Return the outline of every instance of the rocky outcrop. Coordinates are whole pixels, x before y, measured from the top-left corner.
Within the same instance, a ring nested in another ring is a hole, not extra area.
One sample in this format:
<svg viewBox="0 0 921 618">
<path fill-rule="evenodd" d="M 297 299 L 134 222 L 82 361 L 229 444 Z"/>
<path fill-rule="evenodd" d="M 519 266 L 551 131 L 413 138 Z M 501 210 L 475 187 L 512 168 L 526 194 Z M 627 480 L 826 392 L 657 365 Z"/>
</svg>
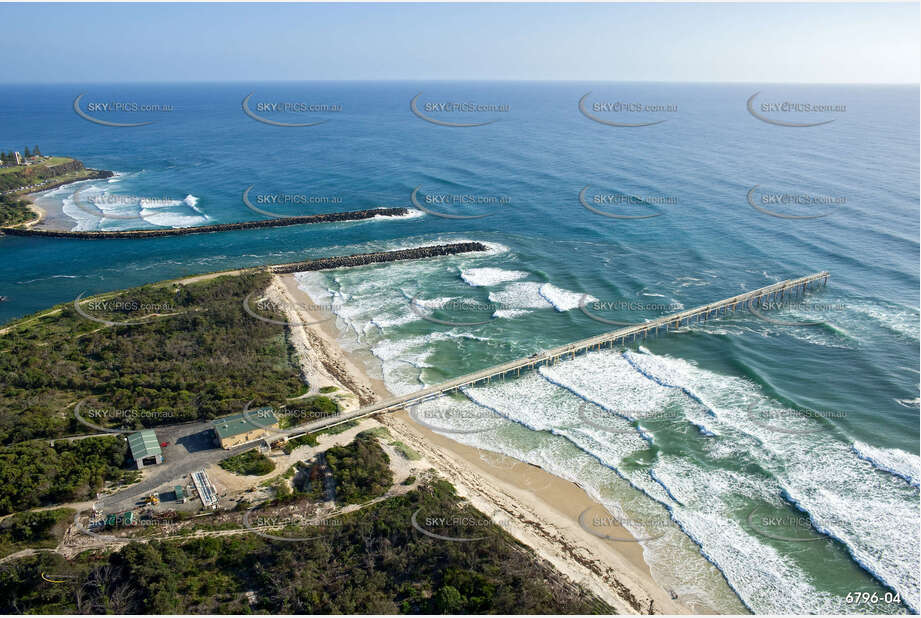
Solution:
<svg viewBox="0 0 921 618">
<path fill-rule="evenodd" d="M 75 172 L 83 170 L 85 165 L 80 161 L 75 159 L 68 162 L 52 166 L 45 166 L 45 168 L 51 176 L 59 176 L 71 172 Z M 113 173 L 109 172 L 110 176 Z"/>
<path fill-rule="evenodd" d="M 278 274 L 348 267 L 403 260 L 416 259 L 458 254 L 462 253 L 487 251 L 487 247 L 480 242 L 462 242 L 450 244 L 437 245 L 390 251 L 323 258 L 315 260 L 294 263 L 269 266 L 269 271 Z"/>
<path fill-rule="evenodd" d="M 282 218 L 181 228 L 145 230 L 99 231 L 59 231 L 4 227 L 0 227 L 0 233 L 17 236 L 37 236 L 57 238 L 103 239 L 144 238 L 194 234 L 251 229 L 279 227 L 306 224 L 351 221 L 368 219 L 378 216 L 404 216 L 409 213 L 407 208 L 380 208 L 374 209 Z"/>
</svg>

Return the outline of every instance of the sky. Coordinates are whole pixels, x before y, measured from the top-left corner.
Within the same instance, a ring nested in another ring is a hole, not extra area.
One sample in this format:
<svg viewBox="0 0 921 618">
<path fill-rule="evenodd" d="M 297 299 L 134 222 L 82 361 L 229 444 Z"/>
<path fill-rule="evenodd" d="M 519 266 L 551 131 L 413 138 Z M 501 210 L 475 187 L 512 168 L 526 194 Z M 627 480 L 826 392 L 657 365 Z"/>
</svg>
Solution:
<svg viewBox="0 0 921 618">
<path fill-rule="evenodd" d="M 529 80 L 808 83 L 920 83 L 919 3 L 888 4 L 182 4 L 1 4 L 0 83 L 330 80 Z"/>
</svg>

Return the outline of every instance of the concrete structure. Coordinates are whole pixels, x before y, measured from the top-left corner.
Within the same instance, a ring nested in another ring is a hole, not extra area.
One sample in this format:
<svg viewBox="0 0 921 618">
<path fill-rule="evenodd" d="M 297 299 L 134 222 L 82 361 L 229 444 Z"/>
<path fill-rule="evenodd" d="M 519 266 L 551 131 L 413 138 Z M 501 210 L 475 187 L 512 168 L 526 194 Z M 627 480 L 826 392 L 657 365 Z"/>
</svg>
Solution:
<svg viewBox="0 0 921 618">
<path fill-rule="evenodd" d="M 160 464 L 163 460 L 162 451 L 155 433 L 153 429 L 147 429 L 130 434 L 127 439 L 132 460 L 137 468 L 141 469 L 146 466 Z"/>
<path fill-rule="evenodd" d="M 261 408 L 216 419 L 212 422 L 217 443 L 222 448 L 227 449 L 263 438 L 267 433 L 266 428 L 278 428 L 279 421 L 270 408 Z"/>
<path fill-rule="evenodd" d="M 805 294 L 810 284 L 825 285 L 829 276 L 827 270 L 803 277 L 784 281 L 720 301 L 617 330 L 562 346 L 463 376 L 402 396 L 386 400 L 348 413 L 302 425 L 287 434 L 289 439 L 308 433 L 374 414 L 395 411 L 436 398 L 464 387 L 480 383 L 487 383 L 494 379 L 503 379 L 507 376 L 516 377 L 524 370 L 532 370 L 542 365 L 551 365 L 564 358 L 573 358 L 578 354 L 606 347 L 610 349 L 660 334 L 666 334 L 671 330 L 719 317 L 728 313 L 766 303 L 785 301 Z"/>
<path fill-rule="evenodd" d="M 204 507 L 209 508 L 216 509 L 218 499 L 216 490 L 204 470 L 204 469 L 191 473 L 192 480 Z"/>
</svg>

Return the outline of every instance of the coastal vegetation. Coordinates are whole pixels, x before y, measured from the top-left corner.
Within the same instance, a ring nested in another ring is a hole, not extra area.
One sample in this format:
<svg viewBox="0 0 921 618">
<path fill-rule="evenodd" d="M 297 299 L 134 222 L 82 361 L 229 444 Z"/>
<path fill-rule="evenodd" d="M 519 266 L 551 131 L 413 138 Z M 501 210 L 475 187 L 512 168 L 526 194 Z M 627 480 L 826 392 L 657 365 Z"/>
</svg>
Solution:
<svg viewBox="0 0 921 618">
<path fill-rule="evenodd" d="M 238 455 L 233 456 L 223 460 L 219 463 L 220 467 L 228 471 L 241 475 L 246 475 L 261 476 L 272 472 L 275 468 L 274 462 L 256 449 L 251 449 Z"/>
<path fill-rule="evenodd" d="M 80 180 L 111 178 L 115 173 L 105 170 L 96 170 L 85 168 L 81 161 L 66 157 L 48 157 L 30 160 L 28 165 L 7 165 L 0 168 L 0 193 L 21 191 L 30 192 L 48 189 Z"/>
<path fill-rule="evenodd" d="M 29 202 L 13 194 L 0 194 L 0 225 L 18 225 L 32 220 L 36 218 L 36 213 L 29 208 Z"/>
<path fill-rule="evenodd" d="M 265 273 L 244 273 L 238 276 L 224 276 L 185 285 L 173 283 L 151 285 L 111 294 L 81 305 L 83 312 L 98 320 L 133 323 L 125 326 L 113 326 L 82 317 L 71 302 L 12 324 L 0 340 L 0 445 L 35 439 L 96 432 L 78 421 L 72 409 L 81 400 L 81 416 L 99 425 L 128 429 L 214 418 L 239 411 L 248 401 L 281 402 L 306 390 L 283 326 L 253 318 L 243 310 L 243 299 L 252 292 L 264 290 L 271 276 Z"/>
<path fill-rule="evenodd" d="M 316 395 L 303 400 L 298 400 L 296 404 L 291 406 L 292 410 L 287 409 L 280 415 L 279 428 L 286 429 L 312 421 L 335 416 L 338 412 L 339 408 L 335 401 L 323 395 Z"/>
<path fill-rule="evenodd" d="M 124 466 L 127 453 L 127 442 L 120 436 L 104 436 L 70 441 L 58 440 L 52 445 L 45 441 L 30 441 L 0 447 L 0 515 L 48 505 L 84 500 L 94 498 L 97 492 L 107 485 L 117 485 L 135 481 L 140 473 L 136 470 L 125 470 Z"/>
<path fill-rule="evenodd" d="M 379 444 L 373 434 L 362 432 L 347 446 L 336 446 L 329 449 L 324 454 L 323 461 L 331 473 L 334 481 L 336 501 L 341 504 L 359 504 L 380 496 L 384 495 L 393 484 L 393 474 L 389 465 L 389 457 Z"/>
<path fill-rule="evenodd" d="M 413 448 L 400 441 L 393 441 L 389 444 L 407 460 L 414 461 L 421 459 L 421 455 Z"/>
<path fill-rule="evenodd" d="M 304 434 L 291 439 L 286 442 L 283 448 L 285 454 L 289 454 L 297 448 L 303 445 L 309 445 L 314 447 L 319 444 L 317 437 L 324 434 L 333 435 L 341 433 L 358 425 L 358 421 L 354 420 L 350 420 L 316 432 Z"/>
<path fill-rule="evenodd" d="M 61 508 L 41 511 L 33 511 L 15 514 L 0 521 L 0 558 L 26 548 L 37 549 L 57 547 L 76 511 L 68 508 Z"/>
<path fill-rule="evenodd" d="M 614 610 L 565 578 L 491 522 L 477 529 L 478 542 L 450 543 L 421 533 L 411 524 L 415 513 L 455 520 L 489 520 L 457 496 L 449 483 L 433 480 L 401 496 L 390 498 L 354 512 L 336 516 L 336 526 L 308 527 L 299 536 L 316 537 L 300 542 L 274 541 L 254 533 L 130 544 L 120 551 L 102 556 L 86 552 L 70 562 L 50 553 L 18 559 L 0 570 L 0 610 L 9 613 L 125 613 L 148 614 L 202 613 L 337 614 L 347 613 L 408 614 L 482 613 L 501 614 L 563 614 L 610 613 Z M 40 585 L 42 572 L 55 574 L 65 583 Z M 453 531 L 440 529 L 440 533 L 450 535 Z"/>
</svg>

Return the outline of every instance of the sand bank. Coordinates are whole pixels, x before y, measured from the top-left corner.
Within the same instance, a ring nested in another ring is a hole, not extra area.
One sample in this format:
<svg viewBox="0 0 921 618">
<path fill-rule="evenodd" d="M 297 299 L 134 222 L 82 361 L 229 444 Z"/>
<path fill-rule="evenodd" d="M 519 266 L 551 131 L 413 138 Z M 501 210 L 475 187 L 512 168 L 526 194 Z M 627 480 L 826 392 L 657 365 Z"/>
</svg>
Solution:
<svg viewBox="0 0 921 618">
<path fill-rule="evenodd" d="M 637 542 L 610 542 L 591 534 L 578 524 L 579 513 L 599 504 L 576 484 L 556 477 L 541 469 L 504 456 L 457 443 L 416 423 L 404 412 L 377 416 L 397 439 L 407 444 L 423 456 L 423 464 L 431 467 L 455 486 L 459 494 L 467 498 L 474 506 L 573 580 L 583 584 L 608 602 L 620 613 L 641 614 L 652 613 L 681 614 L 692 613 L 654 581 L 642 555 L 642 546 Z M 363 405 L 392 396 L 382 381 L 371 376 L 360 358 L 343 350 L 338 342 L 339 332 L 327 311 L 311 309 L 318 304 L 298 286 L 293 274 L 276 275 L 270 291 L 274 298 L 297 308 L 300 318 L 292 329 L 296 349 L 303 352 L 305 371 L 320 383 L 335 382 L 354 393 Z M 632 538 L 627 530 L 619 529 L 616 536 Z M 707 612 L 706 608 L 694 607 L 695 612 Z"/>
</svg>

